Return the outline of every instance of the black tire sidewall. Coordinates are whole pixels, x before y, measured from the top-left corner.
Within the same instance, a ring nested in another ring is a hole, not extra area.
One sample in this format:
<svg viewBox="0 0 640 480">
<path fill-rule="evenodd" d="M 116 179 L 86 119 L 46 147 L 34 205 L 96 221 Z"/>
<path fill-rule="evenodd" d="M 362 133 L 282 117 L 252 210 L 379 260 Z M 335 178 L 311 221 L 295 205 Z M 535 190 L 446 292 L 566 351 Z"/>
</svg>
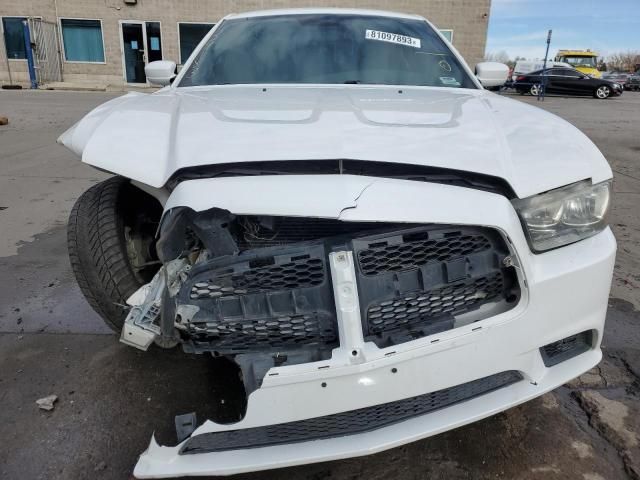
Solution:
<svg viewBox="0 0 640 480">
<path fill-rule="evenodd" d="M 129 312 L 125 301 L 143 284 L 135 275 L 128 256 L 125 238 L 125 224 L 122 206 L 133 202 L 127 202 L 126 196 L 132 187 L 127 179 L 116 176 L 94 185 L 79 197 L 70 213 L 67 239 L 70 262 L 79 287 L 90 305 L 103 319 L 108 326 L 116 332 L 120 331 Z"/>
</svg>

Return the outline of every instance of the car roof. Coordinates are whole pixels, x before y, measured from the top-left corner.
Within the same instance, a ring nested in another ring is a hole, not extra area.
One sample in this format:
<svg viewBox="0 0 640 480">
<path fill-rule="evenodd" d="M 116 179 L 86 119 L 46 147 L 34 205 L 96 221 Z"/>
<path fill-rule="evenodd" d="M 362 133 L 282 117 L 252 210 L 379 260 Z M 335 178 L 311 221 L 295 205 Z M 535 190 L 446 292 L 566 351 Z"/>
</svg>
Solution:
<svg viewBox="0 0 640 480">
<path fill-rule="evenodd" d="M 379 10 L 367 9 L 335 8 L 293 8 L 289 9 L 277 9 L 253 11 L 242 13 L 232 13 L 224 18 L 229 19 L 259 17 L 285 15 L 311 15 L 315 14 L 348 15 L 378 16 L 394 18 L 400 18 L 418 20 L 425 20 L 425 18 L 418 15 Z"/>
<path fill-rule="evenodd" d="M 568 69 L 578 73 L 583 73 L 581 72 L 580 72 L 576 69 L 571 67 L 559 66 L 550 66 L 545 69 L 545 71 L 547 71 L 560 69 L 564 70 Z M 543 69 L 539 69 L 534 71 L 533 71 L 526 74 L 527 75 L 536 75 L 542 73 Z"/>
</svg>

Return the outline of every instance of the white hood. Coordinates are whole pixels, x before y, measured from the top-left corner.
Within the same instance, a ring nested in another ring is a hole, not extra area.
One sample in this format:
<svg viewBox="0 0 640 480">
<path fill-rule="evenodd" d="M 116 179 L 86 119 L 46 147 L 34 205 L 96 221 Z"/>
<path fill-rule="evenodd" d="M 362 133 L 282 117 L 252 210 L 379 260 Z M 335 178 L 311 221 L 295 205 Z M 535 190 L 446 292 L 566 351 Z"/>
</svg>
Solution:
<svg viewBox="0 0 640 480">
<path fill-rule="evenodd" d="M 391 162 L 431 166 L 482 173 L 505 179 L 521 198 L 587 178 L 597 182 L 610 178 L 612 173 L 604 157 L 588 138 L 567 122 L 538 108 L 480 90 L 461 90 L 442 88 L 341 85 L 337 86 L 230 86 L 164 89 L 154 94 L 130 93 L 99 106 L 61 136 L 58 141 L 82 157 L 83 162 L 157 188 L 162 186 L 180 168 L 226 163 L 284 160 L 347 159 Z"/>
</svg>

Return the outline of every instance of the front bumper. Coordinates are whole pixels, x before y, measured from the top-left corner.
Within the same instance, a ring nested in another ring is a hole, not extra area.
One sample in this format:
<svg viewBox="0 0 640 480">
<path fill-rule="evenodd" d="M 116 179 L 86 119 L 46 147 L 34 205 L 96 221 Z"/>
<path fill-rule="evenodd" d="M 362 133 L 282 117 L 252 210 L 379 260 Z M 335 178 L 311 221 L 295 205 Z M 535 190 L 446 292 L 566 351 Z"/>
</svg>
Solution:
<svg viewBox="0 0 640 480">
<path fill-rule="evenodd" d="M 263 178 L 245 192 L 235 190 L 235 198 L 261 199 L 229 210 L 239 214 L 261 214 L 304 215 L 305 205 L 315 204 L 317 215 L 351 221 L 446 223 L 489 226 L 499 230 L 509 241 L 517 263 L 522 295 L 517 307 L 479 322 L 383 349 L 362 340 L 359 312 L 348 265 L 334 258 L 332 273 L 340 320 L 340 347 L 334 350 L 331 360 L 271 368 L 261 387 L 249 396 L 246 418 L 230 426 L 206 421 L 192 436 L 285 423 L 346 412 L 423 395 L 506 371 L 518 371 L 524 379 L 500 389 L 446 408 L 378 429 L 347 436 L 281 445 L 186 455 L 181 453 L 184 443 L 175 447 L 158 446 L 153 440 L 133 471 L 137 478 L 158 478 L 182 475 L 226 475 L 365 455 L 424 438 L 484 418 L 540 395 L 591 369 L 601 358 L 600 348 L 616 246 L 610 229 L 586 240 L 540 255 L 531 254 L 515 211 L 505 197 L 457 187 L 393 180 L 368 179 L 362 189 L 352 187 L 364 178 L 331 177 L 331 187 L 348 196 L 354 190 L 353 204 L 342 205 L 313 198 L 315 190 L 299 184 L 301 199 L 293 205 L 283 199 L 280 187 Z M 591 350 L 551 367 L 546 367 L 539 349 L 543 346 L 589 329 L 595 333 Z M 203 209 L 229 201 L 227 197 L 217 198 L 211 182 L 226 183 L 233 179 L 184 181 L 169 201 L 168 206 L 190 205 Z M 306 177 L 298 182 L 320 181 Z M 209 195 L 202 201 L 201 188 Z"/>
</svg>

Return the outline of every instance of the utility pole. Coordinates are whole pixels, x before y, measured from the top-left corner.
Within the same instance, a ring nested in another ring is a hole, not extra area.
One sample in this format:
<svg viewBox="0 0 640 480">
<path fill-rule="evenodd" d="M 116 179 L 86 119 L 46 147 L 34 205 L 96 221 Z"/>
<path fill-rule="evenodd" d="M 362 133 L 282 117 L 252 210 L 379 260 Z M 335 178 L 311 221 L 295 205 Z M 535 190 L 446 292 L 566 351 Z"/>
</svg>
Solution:
<svg viewBox="0 0 640 480">
<path fill-rule="evenodd" d="M 542 72 L 542 83 L 541 87 L 538 91 L 538 95 L 537 99 L 544 101 L 544 97 L 546 92 L 546 67 L 552 34 L 551 28 L 548 32 L 546 43 L 547 43 Z"/>
</svg>

